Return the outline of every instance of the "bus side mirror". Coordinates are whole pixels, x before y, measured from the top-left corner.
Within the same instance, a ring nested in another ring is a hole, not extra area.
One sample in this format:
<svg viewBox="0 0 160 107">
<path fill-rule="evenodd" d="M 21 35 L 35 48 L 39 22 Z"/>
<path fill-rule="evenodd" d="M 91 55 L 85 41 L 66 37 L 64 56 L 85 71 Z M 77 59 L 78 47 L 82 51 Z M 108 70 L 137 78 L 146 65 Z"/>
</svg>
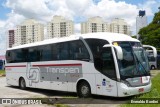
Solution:
<svg viewBox="0 0 160 107">
<path fill-rule="evenodd" d="M 116 50 L 118 59 L 121 60 L 123 59 L 123 52 L 121 47 L 119 46 L 114 46 L 114 47 Z"/>
<path fill-rule="evenodd" d="M 104 47 L 111 47 L 115 48 L 115 49 L 117 53 L 117 58 L 120 60 L 124 59 L 123 58 L 123 52 L 121 47 L 120 46 L 116 46 L 108 44 L 103 46 Z"/>
</svg>

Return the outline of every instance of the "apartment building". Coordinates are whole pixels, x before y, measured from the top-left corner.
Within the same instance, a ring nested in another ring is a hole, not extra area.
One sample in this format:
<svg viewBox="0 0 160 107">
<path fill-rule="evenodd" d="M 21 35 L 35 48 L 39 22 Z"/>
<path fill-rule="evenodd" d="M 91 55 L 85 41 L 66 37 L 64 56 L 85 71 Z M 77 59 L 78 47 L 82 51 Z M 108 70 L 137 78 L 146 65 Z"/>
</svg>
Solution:
<svg viewBox="0 0 160 107">
<path fill-rule="evenodd" d="M 99 16 L 95 17 L 89 18 L 87 22 L 85 22 L 81 23 L 81 32 L 82 34 L 86 33 L 101 32 L 109 32 L 110 31 L 109 26 L 109 24 L 103 21 L 104 20 L 100 17 Z"/>
<path fill-rule="evenodd" d="M 68 20 L 61 16 L 53 16 L 53 18 L 49 23 L 48 21 L 47 28 L 47 33 L 48 37 L 46 38 L 50 39 L 48 38 L 61 37 L 69 36 L 73 34 L 74 34 L 74 24 L 72 20 Z"/>
<path fill-rule="evenodd" d="M 29 20 L 25 20 L 22 24 L 18 25 L 17 25 L 15 33 L 15 37 L 14 39 L 15 43 L 14 46 L 20 45 L 24 44 L 31 43 L 39 41 L 42 41 L 44 38 L 44 25 L 40 23 L 33 19 L 27 19 Z"/>
<path fill-rule="evenodd" d="M 127 24 L 127 21 L 126 23 L 124 19 L 115 18 L 115 20 L 114 18 L 110 24 L 110 32 L 119 33 L 126 34 L 131 36 L 130 26 Z"/>
<path fill-rule="evenodd" d="M 8 47 L 11 48 L 12 48 L 12 47 L 14 44 L 15 31 L 13 30 L 9 30 L 8 33 Z"/>
</svg>

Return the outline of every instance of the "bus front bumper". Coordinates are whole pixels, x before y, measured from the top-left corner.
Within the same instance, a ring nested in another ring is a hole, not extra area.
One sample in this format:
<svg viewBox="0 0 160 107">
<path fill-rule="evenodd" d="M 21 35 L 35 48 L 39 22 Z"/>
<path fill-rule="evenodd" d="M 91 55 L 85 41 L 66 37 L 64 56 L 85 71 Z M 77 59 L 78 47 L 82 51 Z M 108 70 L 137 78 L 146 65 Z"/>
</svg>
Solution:
<svg viewBox="0 0 160 107">
<path fill-rule="evenodd" d="M 119 83 L 117 84 L 118 86 L 118 97 L 122 97 L 136 95 L 146 93 L 150 91 L 151 89 L 151 81 L 148 85 L 135 87 L 128 87 L 127 85 L 123 83 Z"/>
</svg>

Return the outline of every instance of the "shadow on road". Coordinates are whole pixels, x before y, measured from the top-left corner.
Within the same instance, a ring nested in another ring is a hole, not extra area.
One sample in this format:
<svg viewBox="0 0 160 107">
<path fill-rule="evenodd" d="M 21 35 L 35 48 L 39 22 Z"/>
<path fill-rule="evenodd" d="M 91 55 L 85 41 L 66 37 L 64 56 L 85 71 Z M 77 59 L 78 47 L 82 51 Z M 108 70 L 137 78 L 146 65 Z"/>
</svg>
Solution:
<svg viewBox="0 0 160 107">
<path fill-rule="evenodd" d="M 41 94 L 45 95 L 49 97 L 60 96 L 61 97 L 65 96 L 63 97 L 69 96 L 73 97 L 77 97 L 77 94 L 75 93 L 68 92 L 58 91 L 52 90 L 42 89 L 32 88 L 28 88 L 24 90 L 27 91 Z M 6 86 L 8 87 L 16 89 L 21 90 L 19 87 L 15 86 Z"/>
<path fill-rule="evenodd" d="M 61 100 L 64 103 L 76 103 L 74 102 L 78 103 L 77 102 L 80 104 L 89 104 L 87 103 L 94 104 L 120 104 L 125 103 L 129 100 L 133 98 L 135 96 L 127 97 L 123 97 L 119 98 L 106 96 L 94 95 L 93 94 L 91 98 L 87 98 L 83 99 L 85 98 L 81 99 L 83 98 L 78 98 L 76 93 L 67 92 L 57 91 L 51 90 L 41 89 L 31 88 L 27 88 L 26 91 L 37 93 L 48 96 L 50 98 L 54 98 L 58 97 L 63 98 L 65 99 Z M 20 87 L 10 86 L 6 86 L 8 87 L 20 90 L 22 90 L 18 88 Z"/>
</svg>

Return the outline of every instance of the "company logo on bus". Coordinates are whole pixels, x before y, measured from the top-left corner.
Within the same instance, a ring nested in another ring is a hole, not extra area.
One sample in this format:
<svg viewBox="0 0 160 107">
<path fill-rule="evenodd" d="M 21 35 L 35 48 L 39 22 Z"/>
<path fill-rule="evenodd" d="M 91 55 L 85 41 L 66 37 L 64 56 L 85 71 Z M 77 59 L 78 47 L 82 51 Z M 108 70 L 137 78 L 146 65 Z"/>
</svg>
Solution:
<svg viewBox="0 0 160 107">
<path fill-rule="evenodd" d="M 48 67 L 47 71 L 51 73 L 79 73 L 79 68 L 73 68 L 69 67 L 67 68 L 68 67 L 62 68 L 63 67 L 59 68 L 58 67 L 56 68 L 57 67 L 52 68 Z"/>
</svg>

